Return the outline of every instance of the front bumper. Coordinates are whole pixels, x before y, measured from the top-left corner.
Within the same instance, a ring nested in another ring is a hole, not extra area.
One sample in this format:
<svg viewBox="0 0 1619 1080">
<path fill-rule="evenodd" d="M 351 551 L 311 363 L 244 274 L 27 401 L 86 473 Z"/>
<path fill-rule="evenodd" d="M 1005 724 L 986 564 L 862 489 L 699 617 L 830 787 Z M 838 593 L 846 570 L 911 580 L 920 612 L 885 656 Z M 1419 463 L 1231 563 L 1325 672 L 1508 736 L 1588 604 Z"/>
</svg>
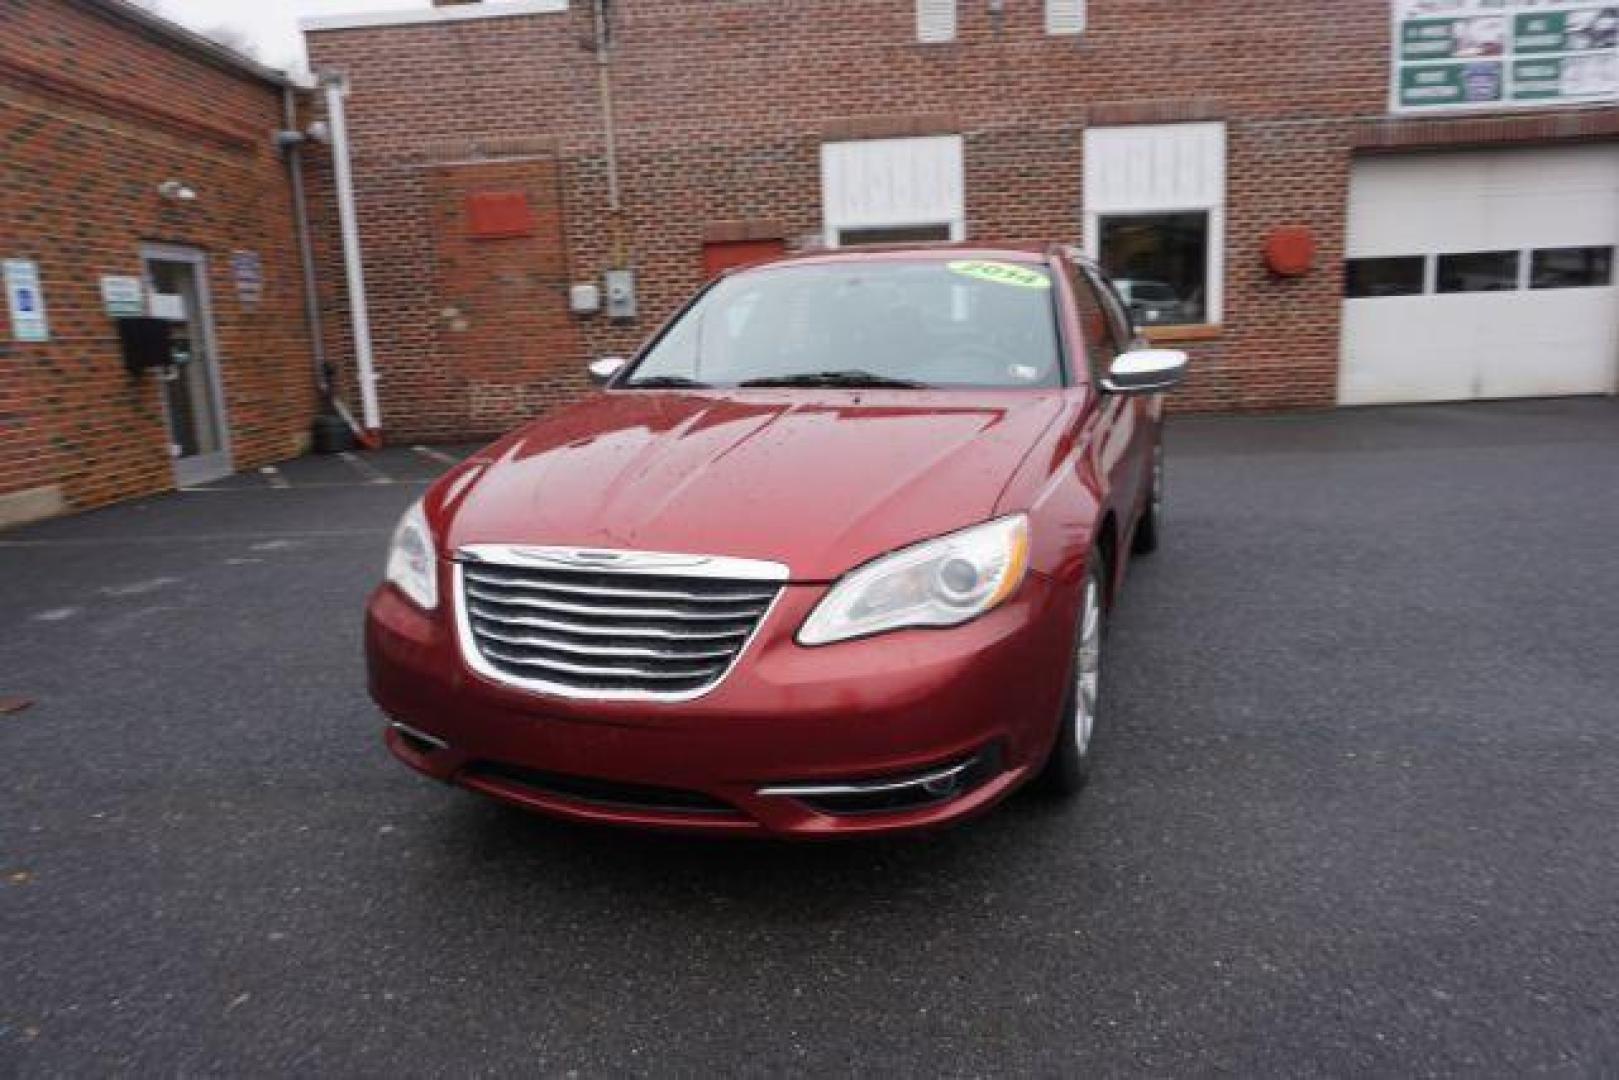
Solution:
<svg viewBox="0 0 1619 1080">
<path fill-rule="evenodd" d="M 740 662 L 719 686 L 696 700 L 677 703 L 573 700 L 536 695 L 487 680 L 464 663 L 448 610 L 425 615 L 387 585 L 375 592 L 368 608 L 366 640 L 372 696 L 394 722 L 387 744 L 402 761 L 427 775 L 540 811 L 576 820 L 706 832 L 828 836 L 925 828 L 963 819 L 995 803 L 1036 770 L 1048 751 L 1067 680 L 1073 605 L 1045 578 L 1032 573 L 1013 599 L 982 619 L 954 629 L 904 631 L 816 648 L 799 647 L 793 637 L 825 587 L 788 585 Z M 828 789 L 885 789 L 901 791 L 893 798 L 829 797 Z M 936 776 L 957 769 L 954 788 Z"/>
</svg>

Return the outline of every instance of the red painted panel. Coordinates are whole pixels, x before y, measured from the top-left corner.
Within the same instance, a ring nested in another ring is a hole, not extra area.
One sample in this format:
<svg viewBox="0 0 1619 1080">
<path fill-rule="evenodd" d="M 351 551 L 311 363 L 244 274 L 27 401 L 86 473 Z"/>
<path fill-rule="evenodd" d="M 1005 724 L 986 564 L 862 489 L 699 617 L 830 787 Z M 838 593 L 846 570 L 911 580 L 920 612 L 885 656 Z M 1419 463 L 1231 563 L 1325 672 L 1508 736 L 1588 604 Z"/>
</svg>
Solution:
<svg viewBox="0 0 1619 1080">
<path fill-rule="evenodd" d="M 536 228 L 535 217 L 525 192 L 481 192 L 467 195 L 466 210 L 469 237 L 476 239 L 493 239 L 532 236 Z"/>
<path fill-rule="evenodd" d="M 703 250 L 705 274 L 712 277 L 729 268 L 745 266 L 778 258 L 785 254 L 785 242 L 780 238 L 775 239 L 705 243 Z"/>
</svg>

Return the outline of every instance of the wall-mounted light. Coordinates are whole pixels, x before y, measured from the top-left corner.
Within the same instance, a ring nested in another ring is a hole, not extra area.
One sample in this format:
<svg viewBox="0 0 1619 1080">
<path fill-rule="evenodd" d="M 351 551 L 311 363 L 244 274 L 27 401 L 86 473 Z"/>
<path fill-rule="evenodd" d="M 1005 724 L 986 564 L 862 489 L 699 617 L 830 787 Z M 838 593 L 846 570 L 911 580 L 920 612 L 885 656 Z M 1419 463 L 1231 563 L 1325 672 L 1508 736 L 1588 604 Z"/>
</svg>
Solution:
<svg viewBox="0 0 1619 1080">
<path fill-rule="evenodd" d="M 157 191 L 162 198 L 177 202 L 190 202 L 196 200 L 197 194 L 194 189 L 178 180 L 171 179 L 165 181 L 158 186 Z"/>
</svg>

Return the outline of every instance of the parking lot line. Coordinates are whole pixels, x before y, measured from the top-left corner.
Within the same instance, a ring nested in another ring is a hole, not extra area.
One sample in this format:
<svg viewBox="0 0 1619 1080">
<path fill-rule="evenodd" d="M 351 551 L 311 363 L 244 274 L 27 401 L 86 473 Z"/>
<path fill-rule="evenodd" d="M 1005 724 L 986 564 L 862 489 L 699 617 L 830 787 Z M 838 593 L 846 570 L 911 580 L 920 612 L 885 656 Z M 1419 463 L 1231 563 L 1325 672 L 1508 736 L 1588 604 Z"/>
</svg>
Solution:
<svg viewBox="0 0 1619 1080">
<path fill-rule="evenodd" d="M 351 452 L 344 451 L 339 456 L 356 471 L 366 478 L 368 483 L 377 484 L 391 484 L 395 481 L 369 462 Z"/>
<path fill-rule="evenodd" d="M 108 537 L 71 537 L 31 540 L 0 540 L 0 549 L 46 548 L 57 547 L 114 547 L 124 545 L 156 545 L 257 542 L 280 540 L 318 540 L 386 536 L 392 532 L 387 528 L 370 529 L 324 530 L 278 533 L 171 534 L 167 535 Z"/>
<path fill-rule="evenodd" d="M 457 465 L 462 460 L 454 456 L 424 445 L 416 445 L 411 448 L 415 453 L 440 463 L 448 465 Z"/>
</svg>

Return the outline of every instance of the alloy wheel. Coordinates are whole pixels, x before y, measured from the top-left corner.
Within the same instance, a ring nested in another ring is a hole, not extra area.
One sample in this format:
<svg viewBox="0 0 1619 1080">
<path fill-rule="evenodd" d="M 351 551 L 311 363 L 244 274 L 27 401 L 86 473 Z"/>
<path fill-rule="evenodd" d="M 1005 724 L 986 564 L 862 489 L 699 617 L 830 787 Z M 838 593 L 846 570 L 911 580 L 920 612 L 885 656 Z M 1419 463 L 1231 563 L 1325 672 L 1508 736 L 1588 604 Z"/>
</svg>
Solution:
<svg viewBox="0 0 1619 1080">
<path fill-rule="evenodd" d="M 1076 687 L 1075 730 L 1076 744 L 1081 755 L 1087 754 L 1095 726 L 1099 697 L 1102 635 L 1102 616 L 1099 582 L 1093 577 L 1087 581 L 1083 601 L 1083 611 L 1076 663 Z"/>
</svg>

